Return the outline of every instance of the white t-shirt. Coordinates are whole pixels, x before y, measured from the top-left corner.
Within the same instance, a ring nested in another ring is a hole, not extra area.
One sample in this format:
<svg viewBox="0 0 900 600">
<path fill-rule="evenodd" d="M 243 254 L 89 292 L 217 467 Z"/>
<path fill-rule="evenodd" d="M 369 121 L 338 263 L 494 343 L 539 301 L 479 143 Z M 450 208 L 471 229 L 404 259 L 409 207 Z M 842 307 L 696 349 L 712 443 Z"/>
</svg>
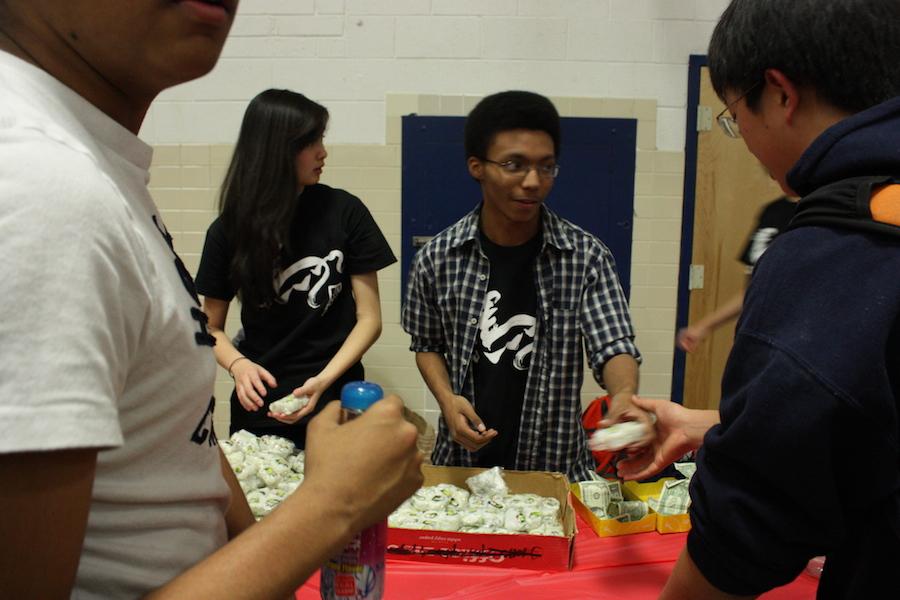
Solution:
<svg viewBox="0 0 900 600">
<path fill-rule="evenodd" d="M 73 598 L 133 598 L 161 585 L 217 549 L 226 541 L 224 514 L 230 494 L 221 474 L 218 450 L 212 427 L 214 360 L 210 345 L 202 345 L 203 329 L 191 285 L 183 282 L 156 208 L 146 188 L 152 149 L 88 102 L 43 71 L 0 50 L 0 453 L 91 447 L 100 448 L 88 524 Z"/>
</svg>

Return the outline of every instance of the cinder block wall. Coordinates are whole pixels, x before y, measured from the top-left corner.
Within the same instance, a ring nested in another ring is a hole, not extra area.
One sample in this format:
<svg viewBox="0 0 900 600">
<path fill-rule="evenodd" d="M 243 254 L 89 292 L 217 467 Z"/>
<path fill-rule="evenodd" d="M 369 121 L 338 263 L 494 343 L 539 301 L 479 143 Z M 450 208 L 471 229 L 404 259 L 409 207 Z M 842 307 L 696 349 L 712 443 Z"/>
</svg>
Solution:
<svg viewBox="0 0 900 600">
<path fill-rule="evenodd" d="M 647 396 L 667 397 L 670 393 L 683 178 L 688 55 L 704 54 L 713 26 L 728 0 L 270 0 L 243 0 L 231 35 L 216 69 L 208 76 L 163 93 L 151 109 L 141 134 L 155 149 L 150 185 L 179 251 L 192 273 L 196 271 L 205 231 L 216 213 L 217 194 L 247 101 L 268 86 L 296 89 L 327 106 L 332 116 L 326 141 L 330 155 L 323 182 L 347 189 L 364 199 L 399 257 L 400 223 L 400 118 L 402 114 L 463 115 L 485 94 L 505 89 L 528 89 L 551 96 L 563 116 L 633 117 L 638 119 L 631 309 L 645 361 L 641 371 L 641 392 Z M 399 265 L 382 271 L 380 281 L 385 332 L 364 359 L 370 377 L 403 396 L 407 403 L 434 424 L 439 410 L 419 377 L 399 320 L 401 294 Z M 216 425 L 221 433 L 227 430 L 231 380 L 221 371 L 217 387 Z M 589 376 L 581 394 L 584 402 L 601 392 Z M 229 314 L 228 331 L 238 329 L 236 305 Z"/>
</svg>

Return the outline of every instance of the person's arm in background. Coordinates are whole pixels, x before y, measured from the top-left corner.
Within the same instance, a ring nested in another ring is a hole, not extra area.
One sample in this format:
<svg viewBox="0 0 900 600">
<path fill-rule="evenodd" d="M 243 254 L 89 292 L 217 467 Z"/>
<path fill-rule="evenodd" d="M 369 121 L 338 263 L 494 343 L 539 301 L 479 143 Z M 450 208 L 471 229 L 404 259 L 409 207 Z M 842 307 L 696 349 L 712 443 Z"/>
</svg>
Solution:
<svg viewBox="0 0 900 600">
<path fill-rule="evenodd" d="M 307 443 L 306 478 L 301 486 L 264 520 L 248 529 L 214 553 L 146 597 L 156 599 L 235 597 L 258 600 L 289 597 L 320 565 L 349 541 L 353 534 L 385 517 L 422 484 L 421 456 L 416 447 L 417 433 L 415 427 L 403 419 L 401 400 L 394 395 L 375 404 L 359 418 L 339 426 L 340 403 L 330 403 L 310 425 Z M 0 519 L 0 573 L 0 598 L 68 598 L 71 594 L 86 529 L 97 455 L 96 449 L 0 454 L 0 513 L 16 517 Z"/>
<path fill-rule="evenodd" d="M 707 431 L 713 426 L 719 423 L 719 412 L 715 410 L 688 409 L 679 404 L 666 400 L 655 400 L 635 397 L 631 400 L 637 407 L 655 415 L 656 419 L 655 427 L 656 437 L 650 444 L 637 452 L 617 462 L 618 477 L 627 480 L 639 480 L 653 476 L 680 458 L 685 454 L 700 447 Z"/>
<path fill-rule="evenodd" d="M 218 364 L 229 372 L 235 382 L 236 395 L 243 408 L 249 411 L 257 411 L 263 404 L 263 398 L 267 393 L 267 387 L 275 387 L 277 383 L 275 377 L 262 366 L 245 357 L 236 349 L 224 330 L 226 320 L 229 309 L 229 301 L 210 297 L 203 297 L 203 311 L 207 314 L 209 332 L 217 340 L 213 349 Z"/>
<path fill-rule="evenodd" d="M 351 367 L 359 361 L 380 335 L 382 330 L 382 318 L 377 273 L 373 272 L 351 275 L 351 284 L 356 306 L 356 323 L 338 351 L 321 372 L 310 378 L 300 387 L 293 391 L 294 397 L 307 396 L 310 402 L 298 411 L 289 415 L 269 413 L 270 417 L 285 423 L 294 423 L 313 410 L 326 390 Z M 334 398 L 325 398 L 326 402 Z"/>
<path fill-rule="evenodd" d="M 676 338 L 678 347 L 687 352 L 693 352 L 714 330 L 737 317 L 741 313 L 744 295 L 744 290 L 741 290 L 719 308 L 705 316 L 693 324 L 679 330 Z"/>
<path fill-rule="evenodd" d="M 471 404 L 465 397 L 455 394 L 451 386 L 445 359 L 442 354 L 435 352 L 416 352 L 416 364 L 426 384 L 438 403 L 453 440 L 470 451 L 476 451 L 485 445 L 499 434 L 495 429 L 486 429 L 484 423 Z"/>
</svg>

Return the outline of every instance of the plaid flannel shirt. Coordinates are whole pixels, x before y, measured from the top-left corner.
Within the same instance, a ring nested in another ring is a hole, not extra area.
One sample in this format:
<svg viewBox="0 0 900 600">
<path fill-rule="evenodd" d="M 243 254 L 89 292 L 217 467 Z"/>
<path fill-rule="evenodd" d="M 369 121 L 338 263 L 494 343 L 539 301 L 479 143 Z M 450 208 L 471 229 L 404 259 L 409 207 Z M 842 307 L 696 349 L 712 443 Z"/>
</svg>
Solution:
<svg viewBox="0 0 900 600">
<path fill-rule="evenodd" d="M 586 480 L 595 466 L 580 419 L 581 409 L 580 393 L 583 380 L 583 346 L 595 378 L 602 385 L 603 364 L 617 354 L 630 354 L 640 361 L 626 302 L 610 251 L 598 238 L 553 213 L 546 206 L 542 208 L 543 243 L 535 262 L 535 282 L 538 295 L 537 327 L 531 364 L 528 372 L 517 452 L 516 469 L 564 472 L 571 481 Z M 480 206 L 424 245 L 413 259 L 402 316 L 402 326 L 411 336 L 411 351 L 440 353 L 445 358 L 453 392 L 469 399 L 478 410 L 470 364 L 476 358 L 479 323 L 490 278 L 490 265 L 479 244 Z M 442 416 L 431 461 L 441 465 L 472 466 L 472 454 L 452 441 Z"/>
</svg>

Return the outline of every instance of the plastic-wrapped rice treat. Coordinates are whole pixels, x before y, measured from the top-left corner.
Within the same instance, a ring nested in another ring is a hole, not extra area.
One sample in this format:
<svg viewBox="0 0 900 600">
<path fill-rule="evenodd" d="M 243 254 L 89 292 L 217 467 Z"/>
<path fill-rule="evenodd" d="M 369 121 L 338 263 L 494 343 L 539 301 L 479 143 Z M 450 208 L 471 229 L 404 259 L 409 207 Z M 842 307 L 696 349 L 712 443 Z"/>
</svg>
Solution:
<svg viewBox="0 0 900 600">
<path fill-rule="evenodd" d="M 485 511 L 473 508 L 466 508 L 460 511 L 460 519 L 462 527 L 477 527 L 485 524 Z"/>
<path fill-rule="evenodd" d="M 489 497 L 488 497 L 484 507 L 487 510 L 492 510 L 502 512 L 506 510 L 508 506 L 506 499 L 508 497 L 501 495 L 494 495 Z"/>
<path fill-rule="evenodd" d="M 282 483 L 294 483 L 298 485 L 303 482 L 305 476 L 301 473 L 297 473 L 293 471 L 287 471 L 282 477 Z"/>
<path fill-rule="evenodd" d="M 244 480 L 256 475 L 258 467 L 258 463 L 255 461 L 245 459 L 242 464 L 232 467 L 238 481 Z"/>
<path fill-rule="evenodd" d="M 267 496 L 267 492 L 263 489 L 255 489 L 246 493 L 246 497 L 248 504 L 259 504 L 263 502 Z"/>
<path fill-rule="evenodd" d="M 276 486 L 281 482 L 282 476 L 280 472 L 272 466 L 263 466 L 257 473 L 266 486 L 272 487 Z"/>
<path fill-rule="evenodd" d="M 477 533 L 492 534 L 497 532 L 497 528 L 493 526 L 487 525 L 482 525 L 480 526 L 467 527 L 463 527 L 459 530 L 466 533 Z"/>
<path fill-rule="evenodd" d="M 423 518 L 421 512 L 412 510 L 400 511 L 398 510 L 391 514 L 388 519 L 388 523 L 390 527 L 401 528 L 415 528 Z"/>
<path fill-rule="evenodd" d="M 471 494 L 466 490 L 450 484 L 439 484 L 434 487 L 448 498 L 447 505 L 458 509 L 466 505 Z"/>
<path fill-rule="evenodd" d="M 466 483 L 473 494 L 480 495 L 500 495 L 504 496 L 508 494 L 508 488 L 502 476 L 502 468 L 498 467 L 493 467 L 466 479 Z"/>
<path fill-rule="evenodd" d="M 295 449 L 295 445 L 292 441 L 280 436 L 272 435 L 264 435 L 259 438 L 259 447 L 260 451 L 284 457 L 292 455 Z"/>
<path fill-rule="evenodd" d="M 543 513 L 547 515 L 551 515 L 557 517 L 559 513 L 560 507 L 560 503 L 558 499 L 551 497 L 543 497 L 540 501 L 539 506 Z"/>
<path fill-rule="evenodd" d="M 252 475 L 243 479 L 238 479 L 238 482 L 245 494 L 250 491 L 263 487 L 263 482 L 256 475 Z"/>
<path fill-rule="evenodd" d="M 526 517 L 523 510 L 520 508 L 510 508 L 505 512 L 504 521 L 504 528 L 513 531 L 523 532 L 527 530 Z"/>
<path fill-rule="evenodd" d="M 541 500 L 541 497 L 535 494 L 526 493 L 524 494 L 512 494 L 507 497 L 507 505 L 513 507 L 521 507 L 530 508 L 537 507 Z"/>
<path fill-rule="evenodd" d="M 461 517 L 459 513 L 452 509 L 448 509 L 447 511 L 441 514 L 435 519 L 438 525 L 438 529 L 445 531 L 459 531 L 461 524 Z"/>
<path fill-rule="evenodd" d="M 430 486 L 421 488 L 415 492 L 411 499 L 412 506 L 419 510 L 426 511 L 438 510 L 447 505 L 450 497 L 444 494 L 434 486 Z"/>
<path fill-rule="evenodd" d="M 279 486 L 276 488 L 289 494 L 293 493 L 296 489 L 302 483 L 302 479 L 298 481 L 294 480 L 283 480 L 277 485 Z"/>
<path fill-rule="evenodd" d="M 264 504 L 267 510 L 267 513 L 275 509 L 281 503 L 283 499 L 276 496 L 271 495 L 267 495 L 264 501 Z"/>
<path fill-rule="evenodd" d="M 235 445 L 239 449 L 246 453 L 248 447 L 258 451 L 259 449 L 259 440 L 255 435 L 245 430 L 239 430 L 232 435 L 230 439 L 231 443 Z"/>
<path fill-rule="evenodd" d="M 425 530 L 439 530 L 440 528 L 437 520 L 429 519 L 418 519 L 417 524 L 415 528 Z"/>
<path fill-rule="evenodd" d="M 305 396 L 296 397 L 291 393 L 276 401 L 270 404 L 269 408 L 270 412 L 282 415 L 291 414 L 298 411 L 308 405 L 310 401 L 309 397 Z"/>
<path fill-rule="evenodd" d="M 596 430 L 589 439 L 589 446 L 592 451 L 618 451 L 632 444 L 641 440 L 648 432 L 648 427 L 640 422 L 633 421 L 617 423 L 607 428 Z"/>
<path fill-rule="evenodd" d="M 244 452 L 234 450 L 225 455 L 225 456 L 233 470 L 234 469 L 242 466 L 245 459 Z"/>
<path fill-rule="evenodd" d="M 300 451 L 299 453 L 293 456 L 289 460 L 289 464 L 292 470 L 298 473 L 304 473 L 305 469 L 305 451 Z"/>
</svg>

